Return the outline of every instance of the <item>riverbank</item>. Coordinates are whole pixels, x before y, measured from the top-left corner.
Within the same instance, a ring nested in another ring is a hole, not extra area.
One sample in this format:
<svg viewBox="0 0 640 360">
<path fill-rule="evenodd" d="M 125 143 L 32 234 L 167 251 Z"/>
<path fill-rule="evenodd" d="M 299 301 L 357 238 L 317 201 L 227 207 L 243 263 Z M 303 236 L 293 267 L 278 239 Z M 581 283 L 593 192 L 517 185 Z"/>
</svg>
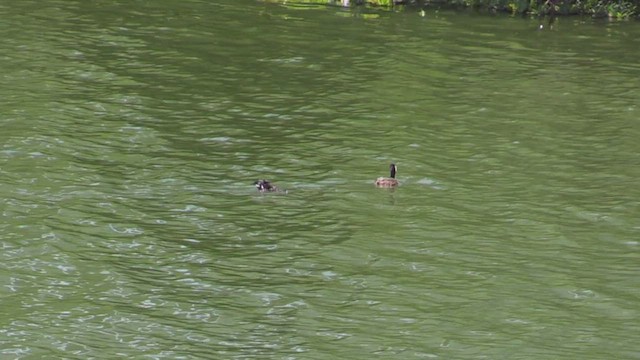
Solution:
<svg viewBox="0 0 640 360">
<path fill-rule="evenodd" d="M 491 13 L 504 12 L 516 15 L 531 16 L 549 15 L 554 16 L 570 16 L 574 15 L 589 16 L 596 18 L 625 19 L 640 19 L 640 0 L 508 0 L 438 0 L 434 1 L 418 0 L 273 0 L 268 2 L 308 3 L 344 6 L 370 6 L 394 8 L 408 6 L 426 8 L 446 8 L 451 9 L 470 8 Z"/>
</svg>

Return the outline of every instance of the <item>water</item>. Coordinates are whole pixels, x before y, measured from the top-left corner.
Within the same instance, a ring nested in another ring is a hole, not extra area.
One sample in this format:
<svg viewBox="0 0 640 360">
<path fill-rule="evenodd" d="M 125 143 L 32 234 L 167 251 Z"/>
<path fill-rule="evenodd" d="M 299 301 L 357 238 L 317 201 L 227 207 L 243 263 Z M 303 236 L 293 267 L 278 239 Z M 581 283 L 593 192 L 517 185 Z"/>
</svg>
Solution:
<svg viewBox="0 0 640 360">
<path fill-rule="evenodd" d="M 604 22 L 573 18 L 561 19 L 551 27 L 539 21 L 446 12 L 396 12 L 227 0 L 216 2 L 22 2 L 0 7 L 0 66 L 5 84 L 0 90 L 0 173 L 2 178 L 0 354 L 3 359 L 68 358 L 232 358 L 325 359 L 348 358 L 537 359 L 640 359 L 638 240 L 640 233 L 639 138 L 640 27 L 634 22 Z M 373 179 L 386 175 L 390 161 L 398 163 L 401 186 L 395 190 L 374 189 Z M 257 195 L 252 183 L 265 177 L 290 192 L 286 195 Z"/>
</svg>

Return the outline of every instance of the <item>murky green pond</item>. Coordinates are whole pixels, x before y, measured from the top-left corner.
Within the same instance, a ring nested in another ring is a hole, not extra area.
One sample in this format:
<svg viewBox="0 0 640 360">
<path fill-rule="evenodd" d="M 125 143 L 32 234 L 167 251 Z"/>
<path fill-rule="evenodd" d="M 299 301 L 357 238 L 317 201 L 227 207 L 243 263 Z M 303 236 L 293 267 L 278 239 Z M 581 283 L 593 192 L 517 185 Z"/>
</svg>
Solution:
<svg viewBox="0 0 640 360">
<path fill-rule="evenodd" d="M 640 25 L 635 22 L 607 22 L 576 18 L 560 19 L 551 27 L 536 20 L 429 11 L 422 17 L 416 9 L 400 12 L 266 3 L 252 0 L 186 1 L 24 1 L 0 5 L 0 65 L 3 85 L 0 89 L 0 202 L 0 358 L 5 359 L 90 359 L 94 358 L 213 359 L 640 359 Z M 390 162 L 398 164 L 399 189 L 375 189 L 373 179 L 386 174 Z M 252 183 L 259 178 L 270 179 L 289 194 L 258 194 Z"/>
</svg>

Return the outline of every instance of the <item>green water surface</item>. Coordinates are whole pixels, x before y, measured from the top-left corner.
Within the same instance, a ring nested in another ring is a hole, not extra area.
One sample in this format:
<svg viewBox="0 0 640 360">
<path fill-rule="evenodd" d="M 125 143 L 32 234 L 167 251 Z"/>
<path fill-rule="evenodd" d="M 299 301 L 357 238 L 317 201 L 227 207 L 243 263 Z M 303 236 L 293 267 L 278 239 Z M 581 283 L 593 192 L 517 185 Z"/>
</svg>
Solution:
<svg viewBox="0 0 640 360">
<path fill-rule="evenodd" d="M 429 10 L 422 17 L 417 8 L 396 12 L 373 9 L 282 5 L 249 0 L 187 1 L 23 1 L 0 4 L 0 180 L 0 358 L 5 359 L 502 359 L 640 359 L 640 24 L 563 17 L 550 27 L 545 21 Z M 373 179 L 386 174 L 390 162 L 398 164 L 399 189 L 375 189 Z M 289 193 L 260 195 L 252 185 L 258 178 L 268 178 Z"/>
</svg>

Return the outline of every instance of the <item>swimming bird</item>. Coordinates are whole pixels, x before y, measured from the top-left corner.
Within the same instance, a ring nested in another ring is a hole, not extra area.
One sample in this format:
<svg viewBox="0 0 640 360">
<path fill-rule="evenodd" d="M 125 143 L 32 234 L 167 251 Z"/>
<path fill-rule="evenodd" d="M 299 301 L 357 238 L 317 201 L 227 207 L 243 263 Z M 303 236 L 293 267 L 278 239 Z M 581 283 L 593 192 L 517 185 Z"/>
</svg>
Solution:
<svg viewBox="0 0 640 360">
<path fill-rule="evenodd" d="M 258 180 L 254 183 L 259 192 L 278 192 L 279 190 L 275 185 L 271 184 L 268 180 L 262 179 Z"/>
<path fill-rule="evenodd" d="M 378 187 L 393 187 L 398 186 L 399 182 L 395 178 L 395 174 L 396 176 L 397 169 L 396 165 L 392 163 L 391 165 L 390 163 L 390 178 L 380 177 L 376 179 L 375 184 Z"/>
</svg>

